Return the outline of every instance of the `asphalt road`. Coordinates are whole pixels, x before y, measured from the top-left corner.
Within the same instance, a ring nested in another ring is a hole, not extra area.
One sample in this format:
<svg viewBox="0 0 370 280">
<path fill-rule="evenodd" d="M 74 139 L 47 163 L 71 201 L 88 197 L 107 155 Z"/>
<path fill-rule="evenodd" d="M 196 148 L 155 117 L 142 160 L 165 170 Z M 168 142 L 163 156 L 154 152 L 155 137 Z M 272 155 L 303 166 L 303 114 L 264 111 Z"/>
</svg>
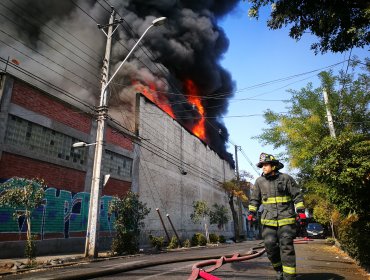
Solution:
<svg viewBox="0 0 370 280">
<path fill-rule="evenodd" d="M 5 277 L 5 279 L 118 279 L 140 280 L 168 279 L 186 279 L 190 276 L 192 265 L 197 262 L 196 257 L 206 257 L 226 255 L 230 255 L 236 252 L 241 253 L 245 253 L 252 247 L 256 245 L 256 242 L 244 242 L 236 244 L 211 248 L 205 248 L 150 255 L 135 256 L 135 257 L 98 262 L 87 263 L 76 266 L 16 275 Z M 324 241 L 318 240 L 305 244 L 295 245 L 297 256 L 297 279 L 302 280 L 338 280 L 342 279 L 361 280 L 368 280 L 369 276 L 363 271 L 349 258 L 335 247 L 325 244 Z M 232 263 L 226 264 L 211 273 L 216 276 L 222 279 L 252 279 L 256 280 L 265 279 L 274 279 L 274 272 L 266 256 L 264 255 L 255 259 L 242 262 Z M 129 267 L 132 268 L 138 267 L 152 263 L 162 263 L 164 264 L 127 271 L 119 273 Z M 176 263 L 168 263 L 172 261 L 176 261 Z"/>
</svg>

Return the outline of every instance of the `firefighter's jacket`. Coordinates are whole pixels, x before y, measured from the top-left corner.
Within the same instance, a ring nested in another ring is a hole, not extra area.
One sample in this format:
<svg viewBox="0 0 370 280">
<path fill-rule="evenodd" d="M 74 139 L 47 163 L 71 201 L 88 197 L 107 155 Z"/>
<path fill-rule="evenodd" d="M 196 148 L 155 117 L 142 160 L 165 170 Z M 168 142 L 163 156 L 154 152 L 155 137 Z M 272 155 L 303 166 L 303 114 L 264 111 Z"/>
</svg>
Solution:
<svg viewBox="0 0 370 280">
<path fill-rule="evenodd" d="M 263 204 L 263 211 L 261 217 L 261 225 L 275 226 L 276 227 L 291 224 L 295 224 L 295 208 L 304 208 L 303 200 L 303 196 L 294 179 L 290 175 L 278 172 L 274 175 L 270 176 L 265 176 L 263 175 L 257 179 L 253 188 L 252 189 L 251 197 L 249 206 L 249 210 L 256 212 L 261 204 Z"/>
</svg>

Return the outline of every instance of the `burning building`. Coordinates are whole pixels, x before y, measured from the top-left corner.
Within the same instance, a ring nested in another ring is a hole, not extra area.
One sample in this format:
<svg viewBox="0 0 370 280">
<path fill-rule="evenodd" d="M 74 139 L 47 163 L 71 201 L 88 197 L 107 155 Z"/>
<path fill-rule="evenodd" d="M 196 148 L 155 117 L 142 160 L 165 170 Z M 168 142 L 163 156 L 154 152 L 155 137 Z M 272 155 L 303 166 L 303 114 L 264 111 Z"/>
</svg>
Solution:
<svg viewBox="0 0 370 280">
<path fill-rule="evenodd" d="M 184 1 L 162 0 L 158 1 L 122 0 L 99 1 L 91 0 L 63 1 L 51 0 L 46 6 L 43 0 L 34 0 L 31 7 L 27 0 L 7 1 L 0 3 L 0 61 L 5 62 L 7 57 L 15 58 L 20 67 L 8 67 L 7 72 L 65 101 L 64 93 L 54 89 L 59 87 L 90 104 L 95 104 L 100 91 L 100 75 L 99 70 L 102 65 L 102 55 L 106 38 L 96 27 L 97 23 L 106 24 L 111 13 L 111 5 L 115 7 L 117 19 L 124 19 L 113 37 L 111 69 L 115 68 L 126 56 L 138 37 L 155 17 L 167 16 L 167 24 L 148 33 L 142 45 L 136 50 L 110 85 L 109 112 L 114 121 L 140 137 L 131 154 L 113 145 L 114 151 L 131 159 L 132 176 L 129 181 L 131 188 L 139 193 L 152 209 L 158 208 L 174 217 L 175 226 L 184 237 L 200 228 L 188 222 L 192 201 L 205 200 L 210 203 L 227 204 L 225 196 L 218 184 L 234 176 L 232 155 L 226 151 L 228 132 L 220 117 L 226 113 L 229 99 L 233 94 L 234 84 L 230 75 L 220 64 L 221 56 L 228 48 L 228 39 L 217 21 L 237 6 L 238 0 L 204 1 Z M 147 221 L 146 231 L 161 231 L 156 214 L 152 212 Z M 46 86 L 40 79 L 35 79 L 20 69 L 25 69 L 50 83 Z M 86 190 L 85 183 L 81 181 L 78 190 Z M 117 135 L 112 133 L 110 140 L 115 141 Z M 137 103 L 135 97 L 137 92 L 141 93 Z M 231 224 L 225 229 L 231 232 Z M 91 139 L 84 135 L 81 139 Z"/>
<path fill-rule="evenodd" d="M 141 142 L 135 146 L 135 151 L 138 156 L 139 175 L 137 185 L 133 186 L 140 195 L 141 199 L 146 202 L 151 209 L 159 209 L 162 213 L 170 216 L 175 229 L 183 240 L 191 237 L 195 233 L 203 230 L 200 224 L 194 224 L 190 218 L 194 210 L 192 205 L 197 201 L 205 201 L 210 208 L 215 204 L 228 206 L 228 199 L 220 184 L 234 178 L 234 170 L 230 163 L 223 159 L 204 142 L 206 135 L 201 119 L 190 130 L 183 126 L 166 111 L 166 107 L 160 108 L 144 95 L 138 93 L 137 97 L 136 132 Z M 152 210 L 145 222 L 144 238 L 149 234 L 165 236 L 165 231 L 156 212 Z M 211 232 L 232 237 L 233 227 L 231 220 L 225 227 L 221 229 L 214 225 L 209 228 Z M 175 231 L 170 227 L 171 222 L 167 221 L 164 226 L 173 235 Z"/>
</svg>

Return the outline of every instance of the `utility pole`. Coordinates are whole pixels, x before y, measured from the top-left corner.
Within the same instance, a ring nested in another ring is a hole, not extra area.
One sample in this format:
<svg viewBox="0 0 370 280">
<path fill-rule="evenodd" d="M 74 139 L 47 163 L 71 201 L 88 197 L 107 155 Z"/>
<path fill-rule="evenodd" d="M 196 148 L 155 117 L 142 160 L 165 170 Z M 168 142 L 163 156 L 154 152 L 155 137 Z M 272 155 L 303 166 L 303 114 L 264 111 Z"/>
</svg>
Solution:
<svg viewBox="0 0 370 280">
<path fill-rule="evenodd" d="M 238 150 L 240 147 L 241 146 L 234 145 L 235 149 L 235 160 L 236 176 L 238 183 L 240 178 L 239 172 L 238 161 Z"/>
<path fill-rule="evenodd" d="M 324 101 L 326 107 L 326 111 L 327 115 L 328 123 L 330 134 L 331 137 L 336 138 L 336 136 L 333 121 L 331 113 L 329 106 L 329 104 L 328 95 L 326 90 L 324 87 L 323 91 Z"/>
<path fill-rule="evenodd" d="M 238 150 L 241 150 L 241 146 L 234 145 L 235 149 L 235 163 L 236 175 L 237 183 L 240 189 L 241 184 L 240 183 L 240 178 L 238 162 Z M 242 208 L 242 203 L 240 198 L 238 197 L 237 199 L 239 211 L 239 230 L 238 235 L 240 235 L 242 233 L 243 229 Z"/>
<path fill-rule="evenodd" d="M 101 92 L 99 105 L 97 109 L 97 120 L 96 143 L 93 167 L 92 181 L 90 195 L 90 199 L 88 221 L 86 236 L 85 253 L 85 257 L 91 257 L 96 258 L 98 255 L 99 222 L 100 208 L 100 198 L 102 186 L 101 170 L 103 151 L 105 129 L 108 110 L 107 103 L 107 83 L 109 71 L 109 66 L 111 51 L 111 46 L 112 36 L 115 30 L 113 32 L 113 26 L 120 22 L 114 20 L 115 12 L 113 8 L 108 25 L 102 26 L 98 25 L 98 27 L 102 29 L 108 27 L 108 32 L 103 31 L 107 38 L 105 54 L 102 69 Z"/>
<path fill-rule="evenodd" d="M 112 11 L 108 25 L 102 25 L 98 24 L 98 28 L 105 34 L 107 38 L 105 55 L 102 70 L 101 92 L 99 105 L 97 109 L 97 123 L 96 142 L 93 169 L 88 220 L 85 249 L 85 257 L 91 257 L 96 258 L 98 255 L 98 238 L 100 206 L 100 195 L 103 184 L 101 176 L 102 155 L 103 153 L 104 137 L 108 108 L 107 100 L 108 96 L 107 92 L 108 86 L 118 72 L 148 31 L 153 27 L 162 25 L 166 19 L 166 17 L 155 18 L 137 41 L 125 58 L 120 64 L 112 76 L 108 79 L 112 36 L 123 19 L 115 19 L 115 12 L 112 6 Z M 105 32 L 104 28 L 108 28 L 108 32 Z"/>
</svg>

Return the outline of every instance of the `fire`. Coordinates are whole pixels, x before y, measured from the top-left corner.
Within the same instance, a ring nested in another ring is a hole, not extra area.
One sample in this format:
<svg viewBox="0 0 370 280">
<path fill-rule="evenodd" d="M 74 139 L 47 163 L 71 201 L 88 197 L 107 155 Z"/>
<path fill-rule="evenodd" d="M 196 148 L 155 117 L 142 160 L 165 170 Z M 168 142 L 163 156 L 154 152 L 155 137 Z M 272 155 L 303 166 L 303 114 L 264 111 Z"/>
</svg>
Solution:
<svg viewBox="0 0 370 280">
<path fill-rule="evenodd" d="M 192 130 L 193 134 L 204 141 L 206 140 L 205 125 L 204 108 L 199 97 L 199 93 L 197 88 L 193 81 L 191 80 L 186 80 L 185 82 L 186 94 L 188 101 L 196 107 L 201 117 L 197 123 L 193 126 Z"/>
<path fill-rule="evenodd" d="M 173 111 L 165 94 L 156 92 L 156 87 L 154 83 L 150 83 L 148 86 L 144 85 L 137 81 L 133 81 L 133 85 L 135 86 L 135 90 L 142 93 L 145 96 L 151 101 L 164 111 L 170 116 L 174 119 L 175 119 L 175 115 Z"/>
</svg>

